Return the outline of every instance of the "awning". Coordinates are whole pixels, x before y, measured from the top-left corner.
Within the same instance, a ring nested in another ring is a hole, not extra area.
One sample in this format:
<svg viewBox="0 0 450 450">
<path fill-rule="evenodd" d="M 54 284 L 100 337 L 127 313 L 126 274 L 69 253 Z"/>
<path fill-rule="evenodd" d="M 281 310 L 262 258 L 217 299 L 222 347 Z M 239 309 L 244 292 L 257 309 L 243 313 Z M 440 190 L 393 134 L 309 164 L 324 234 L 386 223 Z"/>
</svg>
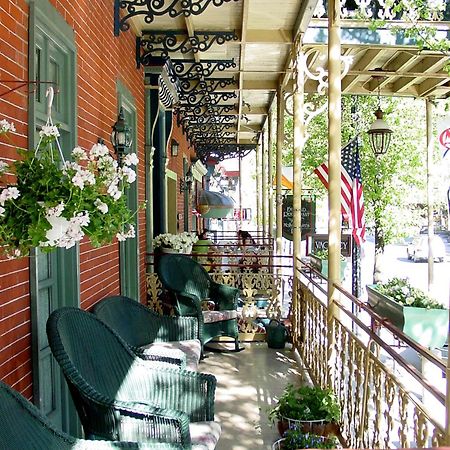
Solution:
<svg viewBox="0 0 450 450">
<path fill-rule="evenodd" d="M 282 169 L 282 178 L 281 182 L 282 188 L 292 190 L 293 188 L 293 167 L 291 166 L 283 166 Z M 274 177 L 273 181 L 273 185 L 276 185 L 276 177 Z"/>
<path fill-rule="evenodd" d="M 200 191 L 199 199 L 196 210 L 201 214 L 203 218 L 225 218 L 228 214 L 232 213 L 234 208 L 235 204 L 234 200 L 230 197 L 223 194 L 217 192 L 207 191 Z"/>
</svg>

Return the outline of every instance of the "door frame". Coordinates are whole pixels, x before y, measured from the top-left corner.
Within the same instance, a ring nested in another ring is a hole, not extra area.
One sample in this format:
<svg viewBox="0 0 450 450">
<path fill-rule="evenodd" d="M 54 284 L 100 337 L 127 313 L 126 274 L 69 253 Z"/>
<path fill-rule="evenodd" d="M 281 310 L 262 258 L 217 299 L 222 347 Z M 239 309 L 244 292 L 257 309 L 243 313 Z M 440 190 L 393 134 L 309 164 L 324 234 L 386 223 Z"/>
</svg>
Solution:
<svg viewBox="0 0 450 450">
<path fill-rule="evenodd" d="M 119 243 L 120 292 L 123 295 L 139 301 L 140 299 L 140 268 L 139 264 L 140 260 L 139 235 L 139 218 L 137 213 L 134 224 L 136 233 L 135 238 L 124 241 Z M 132 145 L 128 152 L 137 154 L 137 131 L 138 127 L 137 118 L 137 112 L 134 97 L 125 85 L 118 79 L 116 83 L 117 103 L 117 114 L 123 107 L 125 115 L 131 116 L 131 123 L 127 123 L 132 132 Z M 137 211 L 139 204 L 139 190 L 138 177 L 130 187 L 127 193 L 127 204 L 132 211 Z M 141 160 L 139 164 L 144 164 Z"/>
<path fill-rule="evenodd" d="M 29 79 L 34 80 L 38 78 L 35 57 L 38 39 L 44 39 L 63 50 L 67 55 L 67 60 L 64 66 L 66 73 L 66 78 L 60 80 L 61 84 L 65 83 L 66 90 L 64 92 L 67 110 L 66 120 L 61 127 L 68 136 L 68 147 L 65 156 L 69 156 L 71 149 L 75 147 L 77 140 L 76 111 L 77 107 L 76 96 L 76 61 L 77 55 L 74 32 L 48 0 L 29 0 L 29 48 L 28 59 Z M 66 306 L 80 306 L 79 245 L 70 250 L 60 249 L 55 250 L 53 261 L 55 265 L 53 269 L 57 278 L 56 290 L 57 300 L 57 307 Z M 32 249 L 30 257 L 30 303 L 33 392 L 33 401 L 36 406 L 41 409 L 42 405 L 41 379 L 44 375 L 40 369 L 40 351 L 39 334 L 45 332 L 40 316 L 38 304 L 39 300 L 39 282 L 37 256 L 38 249 Z M 75 436 L 80 435 L 80 425 L 67 385 L 61 373 L 59 378 L 60 392 L 51 394 L 60 398 L 61 414 L 61 422 L 63 430 Z M 36 129 L 39 124 L 44 124 L 46 120 L 46 106 L 36 102 L 36 95 L 28 95 L 28 148 L 36 148 Z M 44 93 L 45 99 L 45 88 L 42 88 Z"/>
</svg>

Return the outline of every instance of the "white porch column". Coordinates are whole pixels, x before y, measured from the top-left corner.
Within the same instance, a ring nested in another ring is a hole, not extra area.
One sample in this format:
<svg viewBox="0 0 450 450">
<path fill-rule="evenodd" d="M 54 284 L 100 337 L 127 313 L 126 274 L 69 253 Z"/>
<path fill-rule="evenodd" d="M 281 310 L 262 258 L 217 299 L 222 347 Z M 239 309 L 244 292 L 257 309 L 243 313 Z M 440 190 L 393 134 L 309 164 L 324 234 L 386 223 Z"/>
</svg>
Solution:
<svg viewBox="0 0 450 450">
<path fill-rule="evenodd" d="M 434 236 L 434 222 L 433 215 L 434 217 L 433 196 L 433 154 L 434 144 L 433 133 L 432 104 L 431 100 L 428 97 L 425 101 L 426 109 L 426 128 L 427 150 L 427 204 L 428 226 L 428 246 L 429 250 L 428 255 L 428 291 L 432 292 L 434 285 L 434 257 L 431 244 Z"/>
<path fill-rule="evenodd" d="M 334 300 L 338 295 L 337 290 L 333 287 L 333 283 L 340 283 L 340 252 L 341 230 L 341 103 L 341 54 L 340 31 L 340 0 L 329 0 L 328 5 L 328 63 L 329 81 L 328 104 L 328 147 L 329 187 L 328 192 L 329 214 L 328 231 L 329 235 L 328 296 L 327 338 L 328 384 L 332 387 L 334 360 L 334 342 L 333 325 L 336 314 Z"/>
<path fill-rule="evenodd" d="M 279 256 L 282 252 L 282 151 L 284 139 L 284 93 L 280 85 L 277 91 L 277 138 L 276 161 L 276 251 Z"/>
<path fill-rule="evenodd" d="M 268 173 L 268 232 L 270 237 L 274 236 L 273 235 L 274 205 L 273 188 L 273 156 L 272 152 L 273 146 L 273 126 L 272 122 L 273 118 L 272 109 L 270 109 L 268 115 Z"/>
</svg>

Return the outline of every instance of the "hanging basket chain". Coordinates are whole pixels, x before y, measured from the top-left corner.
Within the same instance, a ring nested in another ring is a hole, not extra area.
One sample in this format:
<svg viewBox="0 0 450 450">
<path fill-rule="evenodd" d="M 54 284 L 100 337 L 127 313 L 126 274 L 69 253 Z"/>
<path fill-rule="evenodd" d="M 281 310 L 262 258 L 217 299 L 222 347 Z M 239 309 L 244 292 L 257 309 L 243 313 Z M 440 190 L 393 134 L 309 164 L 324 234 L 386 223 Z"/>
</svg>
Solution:
<svg viewBox="0 0 450 450">
<path fill-rule="evenodd" d="M 47 120 L 45 126 L 48 127 L 55 127 L 51 116 L 51 112 L 53 103 L 54 95 L 54 90 L 52 86 L 49 86 L 46 91 L 47 103 Z M 65 159 L 59 141 L 58 136 L 55 136 L 55 141 L 58 151 L 62 163 L 65 164 Z M 43 137 L 42 133 L 35 151 L 35 157 L 41 144 Z M 53 151 L 51 155 L 53 162 Z"/>
</svg>

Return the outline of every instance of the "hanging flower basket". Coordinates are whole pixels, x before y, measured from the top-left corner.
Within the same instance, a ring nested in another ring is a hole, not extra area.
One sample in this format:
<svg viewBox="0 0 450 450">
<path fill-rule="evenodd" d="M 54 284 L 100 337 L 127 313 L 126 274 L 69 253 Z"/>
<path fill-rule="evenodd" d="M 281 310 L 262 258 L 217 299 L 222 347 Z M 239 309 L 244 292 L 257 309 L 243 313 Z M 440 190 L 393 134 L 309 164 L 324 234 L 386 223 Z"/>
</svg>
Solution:
<svg viewBox="0 0 450 450">
<path fill-rule="evenodd" d="M 93 246 L 97 247 L 111 242 L 116 238 L 120 241 L 136 236 L 133 223 L 136 212 L 127 208 L 125 192 L 136 179 L 136 174 L 132 166 L 136 165 L 138 160 L 135 154 L 126 155 L 120 167 L 117 162 L 110 154 L 108 148 L 103 144 L 96 144 L 88 151 L 77 146 L 72 152 L 73 161 L 65 161 L 59 143 L 59 130 L 49 120 L 40 132 L 40 139 L 37 148 L 32 150 L 18 149 L 19 159 L 10 165 L 0 160 L 0 240 L 1 252 L 10 257 L 26 256 L 33 247 L 40 247 L 45 251 L 51 251 L 57 247 L 68 248 L 72 247 L 87 235 Z M 5 135 L 3 139 L 15 131 L 13 125 L 4 120 L 0 120 L 0 136 Z"/>
</svg>

